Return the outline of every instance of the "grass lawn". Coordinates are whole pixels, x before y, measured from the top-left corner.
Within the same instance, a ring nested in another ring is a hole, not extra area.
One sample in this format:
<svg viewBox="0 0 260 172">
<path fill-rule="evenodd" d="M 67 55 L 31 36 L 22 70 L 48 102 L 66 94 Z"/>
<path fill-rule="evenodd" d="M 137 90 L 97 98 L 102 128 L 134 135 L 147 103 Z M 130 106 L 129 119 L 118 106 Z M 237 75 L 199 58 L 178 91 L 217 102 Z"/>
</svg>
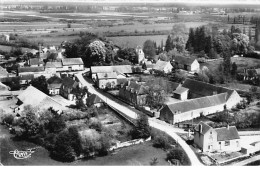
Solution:
<svg viewBox="0 0 260 172">
<path fill-rule="evenodd" d="M 259 68 L 260 66 L 260 59 L 251 58 L 245 57 L 233 57 L 231 58 L 232 64 L 234 61 L 237 65 L 238 67 L 238 71 L 241 68 L 248 68 L 252 67 Z"/>
<path fill-rule="evenodd" d="M 81 160 L 70 163 L 65 163 L 59 162 L 54 160 L 49 157 L 49 152 L 45 149 L 39 146 L 33 154 L 31 158 L 19 160 L 15 159 L 13 155 L 9 154 L 9 151 L 14 151 L 15 149 L 20 150 L 25 150 L 25 149 L 37 147 L 37 145 L 30 143 L 26 141 L 15 141 L 11 139 L 8 130 L 5 126 L 0 125 L 0 132 L 1 136 L 0 138 L 1 144 L 0 155 L 1 159 L 0 160 L 3 165 L 25 165 L 29 166 L 46 165 L 54 165 L 58 166 L 65 165 L 75 165 L 84 166 L 82 165 L 91 166 L 114 166 L 145 165 L 150 165 L 151 159 L 156 157 L 158 160 L 158 165 L 164 166 L 169 165 L 167 161 L 165 161 L 166 156 L 166 152 L 161 149 L 153 148 L 151 142 L 147 142 L 143 144 L 136 145 L 128 147 L 118 150 L 112 154 L 102 157 L 96 157 L 95 159 L 85 160 Z"/>
</svg>

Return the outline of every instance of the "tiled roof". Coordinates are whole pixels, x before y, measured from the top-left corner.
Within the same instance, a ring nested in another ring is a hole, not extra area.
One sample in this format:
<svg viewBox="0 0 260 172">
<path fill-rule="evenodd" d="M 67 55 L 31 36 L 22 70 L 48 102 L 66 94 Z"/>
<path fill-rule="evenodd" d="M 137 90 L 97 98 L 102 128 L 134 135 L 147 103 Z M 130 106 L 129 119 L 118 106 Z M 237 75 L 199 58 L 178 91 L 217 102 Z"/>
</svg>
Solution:
<svg viewBox="0 0 260 172">
<path fill-rule="evenodd" d="M 129 73 L 133 73 L 132 68 L 130 65 L 118 65 L 114 66 L 92 66 L 91 69 L 92 74 L 99 73 L 104 73 L 115 72 L 125 74 Z"/>
<path fill-rule="evenodd" d="M 83 65 L 84 64 L 81 58 L 64 58 L 66 59 L 62 59 L 62 64 L 66 66 L 71 65 Z"/>
<path fill-rule="evenodd" d="M 19 73 L 30 72 L 40 72 L 44 71 L 44 67 L 42 66 L 38 67 L 18 67 L 18 71 Z"/>
<path fill-rule="evenodd" d="M 39 58 L 32 58 L 34 59 L 30 59 L 29 62 L 30 65 L 36 65 L 43 64 L 42 60 L 41 62 Z"/>
<path fill-rule="evenodd" d="M 200 134 L 204 134 L 203 135 L 207 133 L 212 127 L 211 127 L 205 123 L 201 121 L 194 129 L 195 131 L 200 132 L 199 129 L 200 124 L 202 128 L 202 130 Z"/>
<path fill-rule="evenodd" d="M 134 93 L 134 92 L 139 95 L 143 95 L 148 93 L 148 87 L 139 83 L 137 83 L 133 81 L 128 81 L 130 82 L 125 83 L 124 88 L 125 86 L 125 89 Z"/>
<path fill-rule="evenodd" d="M 180 94 L 181 94 L 189 90 L 189 89 L 183 87 L 179 87 L 174 91 L 173 92 L 173 93 Z"/>
<path fill-rule="evenodd" d="M 175 56 L 177 57 L 173 57 L 174 61 L 180 64 L 190 65 L 194 62 L 195 58 L 192 58 L 180 56 Z"/>
<path fill-rule="evenodd" d="M 203 97 L 194 99 L 190 99 L 188 100 L 166 105 L 170 110 L 173 114 L 178 113 L 176 112 L 182 113 L 191 111 L 195 110 L 209 107 L 223 104 L 227 101 L 226 100 L 227 93 L 221 93 L 223 94 L 218 94 L 216 95 Z"/>
<path fill-rule="evenodd" d="M 30 80 L 34 79 L 34 75 L 32 74 L 25 74 L 27 75 L 22 75 L 20 76 L 20 80 Z"/>
<path fill-rule="evenodd" d="M 169 62 L 158 60 L 154 66 L 153 69 L 163 71 L 167 64 L 169 63 L 171 62 Z"/>
<path fill-rule="evenodd" d="M 76 81 L 69 77 L 65 77 L 64 79 L 63 77 L 62 84 L 63 85 L 66 87 L 71 88 L 75 88 L 77 84 L 77 81 Z"/>
<path fill-rule="evenodd" d="M 117 73 L 115 72 L 111 72 L 107 73 L 97 73 L 97 78 L 100 79 L 116 79 L 117 77 Z"/>
<path fill-rule="evenodd" d="M 186 79 L 183 84 L 182 87 L 188 88 L 191 93 L 194 93 L 203 96 L 209 96 L 214 94 L 227 93 L 228 93 L 228 97 L 229 96 L 232 94 L 233 90 L 223 87 L 221 87 L 207 83 L 195 80 L 190 79 Z"/>
<path fill-rule="evenodd" d="M 87 105 L 89 106 L 93 105 L 97 103 L 102 103 L 103 102 L 101 98 L 100 100 L 100 97 L 95 94 L 93 94 L 89 96 L 86 100 Z"/>
<path fill-rule="evenodd" d="M 234 126 L 230 126 L 228 127 L 216 128 L 215 130 L 217 133 L 217 140 L 220 141 L 232 140 L 236 139 L 240 139 L 239 135 L 238 134 L 237 128 Z"/>
<path fill-rule="evenodd" d="M 45 68 L 62 68 L 62 63 L 60 62 L 47 62 L 45 66 Z"/>
</svg>

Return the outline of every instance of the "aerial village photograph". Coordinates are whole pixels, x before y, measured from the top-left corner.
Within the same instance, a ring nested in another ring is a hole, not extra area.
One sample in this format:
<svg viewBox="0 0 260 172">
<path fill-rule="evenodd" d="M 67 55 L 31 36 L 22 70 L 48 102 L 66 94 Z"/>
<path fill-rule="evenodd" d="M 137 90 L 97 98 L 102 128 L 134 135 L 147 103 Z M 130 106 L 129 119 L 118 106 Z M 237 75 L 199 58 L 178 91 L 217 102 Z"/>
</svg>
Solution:
<svg viewBox="0 0 260 172">
<path fill-rule="evenodd" d="M 260 0 L 100 0 L 0 0 L 0 166 L 168 166 L 171 170 L 172 166 L 260 166 Z"/>
</svg>

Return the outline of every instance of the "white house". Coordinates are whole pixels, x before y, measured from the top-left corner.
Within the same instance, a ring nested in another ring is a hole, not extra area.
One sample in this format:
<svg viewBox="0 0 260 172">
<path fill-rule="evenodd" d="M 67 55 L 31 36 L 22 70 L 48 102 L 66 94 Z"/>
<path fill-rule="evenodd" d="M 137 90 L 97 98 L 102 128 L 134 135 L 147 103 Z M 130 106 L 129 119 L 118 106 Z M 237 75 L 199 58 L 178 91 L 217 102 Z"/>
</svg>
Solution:
<svg viewBox="0 0 260 172">
<path fill-rule="evenodd" d="M 194 143 L 204 152 L 211 152 L 216 151 L 220 152 L 227 151 L 233 151 L 231 152 L 239 151 L 241 150 L 240 139 L 238 132 L 235 126 L 231 126 L 227 125 L 227 127 L 215 128 L 210 127 L 210 126 L 203 122 L 201 122 L 195 127 L 194 132 Z"/>
<path fill-rule="evenodd" d="M 84 64 L 81 58 L 65 58 L 67 59 L 62 59 L 62 64 L 64 72 L 65 71 L 75 71 L 84 70 Z"/>
<path fill-rule="evenodd" d="M 185 57 L 179 56 L 175 56 L 173 60 L 176 66 L 177 67 L 181 69 L 188 70 L 186 71 L 199 72 L 200 70 L 200 65 L 196 59 L 192 58 Z"/>
<path fill-rule="evenodd" d="M 153 65 L 153 70 L 157 71 L 161 71 L 165 73 L 169 73 L 173 71 L 172 70 L 173 67 L 170 62 L 158 60 L 154 66 Z"/>
<path fill-rule="evenodd" d="M 145 55 L 141 47 L 139 46 L 137 46 L 136 51 L 138 55 L 138 64 L 142 64 L 140 63 L 144 62 L 145 58 Z"/>
</svg>

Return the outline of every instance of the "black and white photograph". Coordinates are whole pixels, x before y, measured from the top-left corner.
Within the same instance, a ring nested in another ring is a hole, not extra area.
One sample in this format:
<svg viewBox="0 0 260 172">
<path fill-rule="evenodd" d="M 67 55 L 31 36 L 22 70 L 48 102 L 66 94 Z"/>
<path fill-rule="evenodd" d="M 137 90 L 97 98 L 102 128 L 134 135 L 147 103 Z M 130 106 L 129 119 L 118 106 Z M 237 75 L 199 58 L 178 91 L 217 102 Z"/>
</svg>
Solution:
<svg viewBox="0 0 260 172">
<path fill-rule="evenodd" d="M 207 171 L 212 169 L 217 170 L 218 166 L 227 167 L 260 166 L 260 0 L 47 0 L 0 0 L 0 171 L 7 171 L 9 167 L 48 166 L 76 167 L 83 166 L 82 170 L 93 171 L 85 167 L 123 167 L 120 172 L 128 166 L 134 166 L 143 171 L 147 167 L 153 171 L 161 169 L 151 166 L 160 166 L 162 170 L 182 170 L 184 167 L 194 171 L 207 167 Z"/>
</svg>

